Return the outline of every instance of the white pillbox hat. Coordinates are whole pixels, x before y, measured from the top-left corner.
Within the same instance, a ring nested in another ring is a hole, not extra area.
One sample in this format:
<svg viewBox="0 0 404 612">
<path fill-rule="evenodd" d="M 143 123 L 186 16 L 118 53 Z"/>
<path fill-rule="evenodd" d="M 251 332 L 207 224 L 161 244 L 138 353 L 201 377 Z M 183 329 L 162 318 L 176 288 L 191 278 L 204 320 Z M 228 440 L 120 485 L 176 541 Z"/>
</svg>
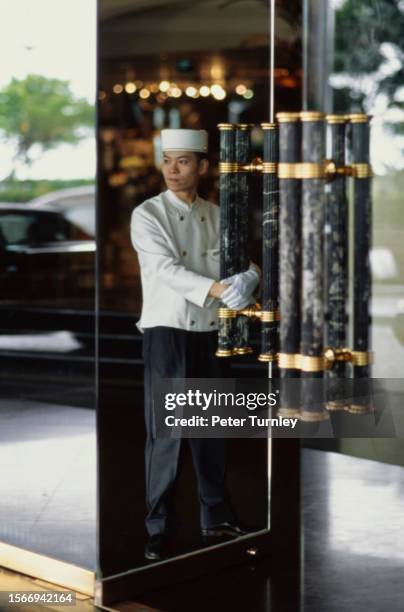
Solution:
<svg viewBox="0 0 404 612">
<path fill-rule="evenodd" d="M 161 131 L 161 145 L 162 151 L 188 151 L 205 153 L 208 149 L 208 134 L 206 130 L 178 129 L 165 129 Z"/>
</svg>

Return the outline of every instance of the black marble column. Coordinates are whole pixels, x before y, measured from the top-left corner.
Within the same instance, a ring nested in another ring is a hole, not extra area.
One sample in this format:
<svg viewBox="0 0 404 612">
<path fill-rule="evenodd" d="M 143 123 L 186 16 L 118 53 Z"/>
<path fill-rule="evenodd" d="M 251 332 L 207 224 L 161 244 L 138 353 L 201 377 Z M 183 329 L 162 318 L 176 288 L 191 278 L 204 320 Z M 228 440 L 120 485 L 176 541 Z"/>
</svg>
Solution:
<svg viewBox="0 0 404 612">
<path fill-rule="evenodd" d="M 282 386 L 279 413 L 286 415 L 294 415 L 299 414 L 299 407 L 295 405 L 288 395 L 291 387 L 287 385 L 287 378 L 296 378 L 300 377 L 300 371 L 296 368 L 295 357 L 300 351 L 301 249 L 301 181 L 291 176 L 292 172 L 290 164 L 300 163 L 301 151 L 301 126 L 299 113 L 278 113 L 277 117 L 279 124 L 279 205 L 280 209 L 279 224 L 279 290 L 280 322 L 280 344 L 279 363 L 280 375 L 284 382 Z"/>
<path fill-rule="evenodd" d="M 236 228 L 236 174 L 228 165 L 226 171 L 220 170 L 220 230 L 221 234 L 220 241 L 220 278 L 223 279 L 238 273 L 238 248 Z M 232 356 L 236 337 L 236 319 L 231 317 L 224 318 L 219 315 L 218 344 L 217 356 Z M 220 140 L 220 164 L 232 164 L 235 160 L 235 127 L 230 124 L 219 124 Z M 222 302 L 221 308 L 228 310 Z"/>
<path fill-rule="evenodd" d="M 236 208 L 235 231 L 237 242 L 237 273 L 246 271 L 249 267 L 248 244 L 248 213 L 249 191 L 249 173 L 245 171 L 239 172 L 234 176 L 236 195 Z M 251 161 L 250 130 L 251 126 L 248 124 L 237 124 L 235 132 L 235 160 L 238 165 L 246 165 Z M 234 352 L 240 355 L 251 353 L 252 349 L 249 345 L 249 334 L 250 322 L 248 317 L 242 315 L 238 315 L 235 323 L 236 329 L 236 336 Z"/>
<path fill-rule="evenodd" d="M 373 410 L 371 367 L 367 362 L 367 355 L 371 347 L 371 315 L 370 311 L 371 291 L 371 279 L 370 258 L 372 213 L 371 208 L 371 180 L 369 146 L 370 135 L 369 116 L 362 114 L 352 114 L 350 118 L 350 130 L 352 153 L 352 171 L 354 179 L 353 214 L 354 219 L 353 244 L 354 263 L 353 278 L 353 371 L 354 379 L 365 379 L 354 384 L 354 398 L 347 410 L 352 413 L 363 413 Z"/>
<path fill-rule="evenodd" d="M 273 362 L 279 349 L 279 325 L 277 313 L 279 313 L 279 185 L 277 173 L 277 166 L 279 159 L 279 152 L 278 129 L 276 123 L 261 123 L 264 135 L 263 158 L 263 206 L 262 229 L 262 307 L 263 315 L 261 321 L 261 353 L 259 357 L 259 361 Z"/>
<path fill-rule="evenodd" d="M 302 167 L 302 204 L 302 290 L 301 313 L 301 339 L 302 403 L 301 420 L 320 420 L 321 415 L 326 416 L 325 407 L 321 408 L 314 398 L 322 399 L 322 386 L 319 380 L 323 377 L 324 371 L 323 353 L 324 345 L 324 258 L 323 242 L 325 198 L 325 175 L 324 171 L 325 153 L 325 115 L 318 112 L 301 112 L 302 128 Z"/>
<path fill-rule="evenodd" d="M 354 180 L 354 268 L 353 276 L 354 286 L 353 321 L 353 351 L 368 352 L 370 348 L 370 328 L 371 318 L 370 311 L 371 289 L 370 251 L 371 243 L 371 179 L 365 167 L 369 167 L 369 140 L 370 136 L 369 123 L 370 117 L 360 114 L 350 116 L 352 155 L 352 161 Z M 370 365 L 354 366 L 354 377 L 370 377 Z"/>
<path fill-rule="evenodd" d="M 346 179 L 344 173 L 337 173 L 327 187 L 326 204 L 325 212 L 326 216 L 325 223 L 326 285 L 326 317 L 325 340 L 326 345 L 334 349 L 341 349 L 347 347 L 347 310 L 348 288 L 348 212 L 346 188 Z M 342 115 L 328 115 L 327 119 L 330 148 L 330 156 L 336 167 L 341 169 L 345 167 L 346 133 L 346 126 L 347 118 Z M 338 378 L 345 377 L 347 372 L 347 363 L 341 361 L 336 363 L 328 374 L 329 378 Z"/>
</svg>

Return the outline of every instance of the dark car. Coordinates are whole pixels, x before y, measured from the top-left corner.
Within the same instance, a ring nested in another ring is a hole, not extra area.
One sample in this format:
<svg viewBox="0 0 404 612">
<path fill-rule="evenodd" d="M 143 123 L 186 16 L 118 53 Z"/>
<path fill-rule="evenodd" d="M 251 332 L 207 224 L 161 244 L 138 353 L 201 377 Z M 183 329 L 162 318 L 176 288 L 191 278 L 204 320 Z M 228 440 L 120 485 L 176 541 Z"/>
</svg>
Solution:
<svg viewBox="0 0 404 612">
<path fill-rule="evenodd" d="M 0 293 L 2 305 L 13 303 L 35 306 L 39 305 L 61 308 L 92 308 L 94 291 L 94 275 L 95 243 L 94 238 L 69 220 L 62 214 L 44 206 L 40 209 L 24 204 L 0 204 Z"/>
</svg>

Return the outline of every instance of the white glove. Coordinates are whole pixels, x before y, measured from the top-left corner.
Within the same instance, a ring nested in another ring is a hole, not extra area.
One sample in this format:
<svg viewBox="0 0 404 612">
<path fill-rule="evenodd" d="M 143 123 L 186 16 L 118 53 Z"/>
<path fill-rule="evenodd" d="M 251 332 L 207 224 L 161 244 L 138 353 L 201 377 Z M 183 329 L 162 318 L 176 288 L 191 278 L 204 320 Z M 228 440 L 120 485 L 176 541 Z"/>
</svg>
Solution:
<svg viewBox="0 0 404 612">
<path fill-rule="evenodd" d="M 221 283 L 228 284 L 230 285 L 223 293 L 220 298 L 227 307 L 237 311 L 244 308 L 249 304 L 256 301 L 251 297 L 259 282 L 260 277 L 255 267 L 251 267 L 246 271 L 222 280 Z"/>
</svg>

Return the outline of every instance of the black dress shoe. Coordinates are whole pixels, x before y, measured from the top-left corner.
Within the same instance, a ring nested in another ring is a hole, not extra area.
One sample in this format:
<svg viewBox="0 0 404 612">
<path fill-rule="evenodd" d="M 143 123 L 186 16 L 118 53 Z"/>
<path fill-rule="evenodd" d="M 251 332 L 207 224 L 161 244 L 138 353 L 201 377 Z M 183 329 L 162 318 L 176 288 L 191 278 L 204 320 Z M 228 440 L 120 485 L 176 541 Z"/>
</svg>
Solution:
<svg viewBox="0 0 404 612">
<path fill-rule="evenodd" d="M 221 524 L 206 528 L 201 528 L 201 533 L 203 537 L 224 537 L 222 536 L 238 537 L 249 534 L 252 530 L 238 524 L 226 522 Z"/>
<path fill-rule="evenodd" d="M 150 537 L 146 545 L 144 555 L 146 559 L 151 560 L 162 560 L 168 556 L 168 549 L 166 535 L 164 534 L 155 534 Z"/>
</svg>

